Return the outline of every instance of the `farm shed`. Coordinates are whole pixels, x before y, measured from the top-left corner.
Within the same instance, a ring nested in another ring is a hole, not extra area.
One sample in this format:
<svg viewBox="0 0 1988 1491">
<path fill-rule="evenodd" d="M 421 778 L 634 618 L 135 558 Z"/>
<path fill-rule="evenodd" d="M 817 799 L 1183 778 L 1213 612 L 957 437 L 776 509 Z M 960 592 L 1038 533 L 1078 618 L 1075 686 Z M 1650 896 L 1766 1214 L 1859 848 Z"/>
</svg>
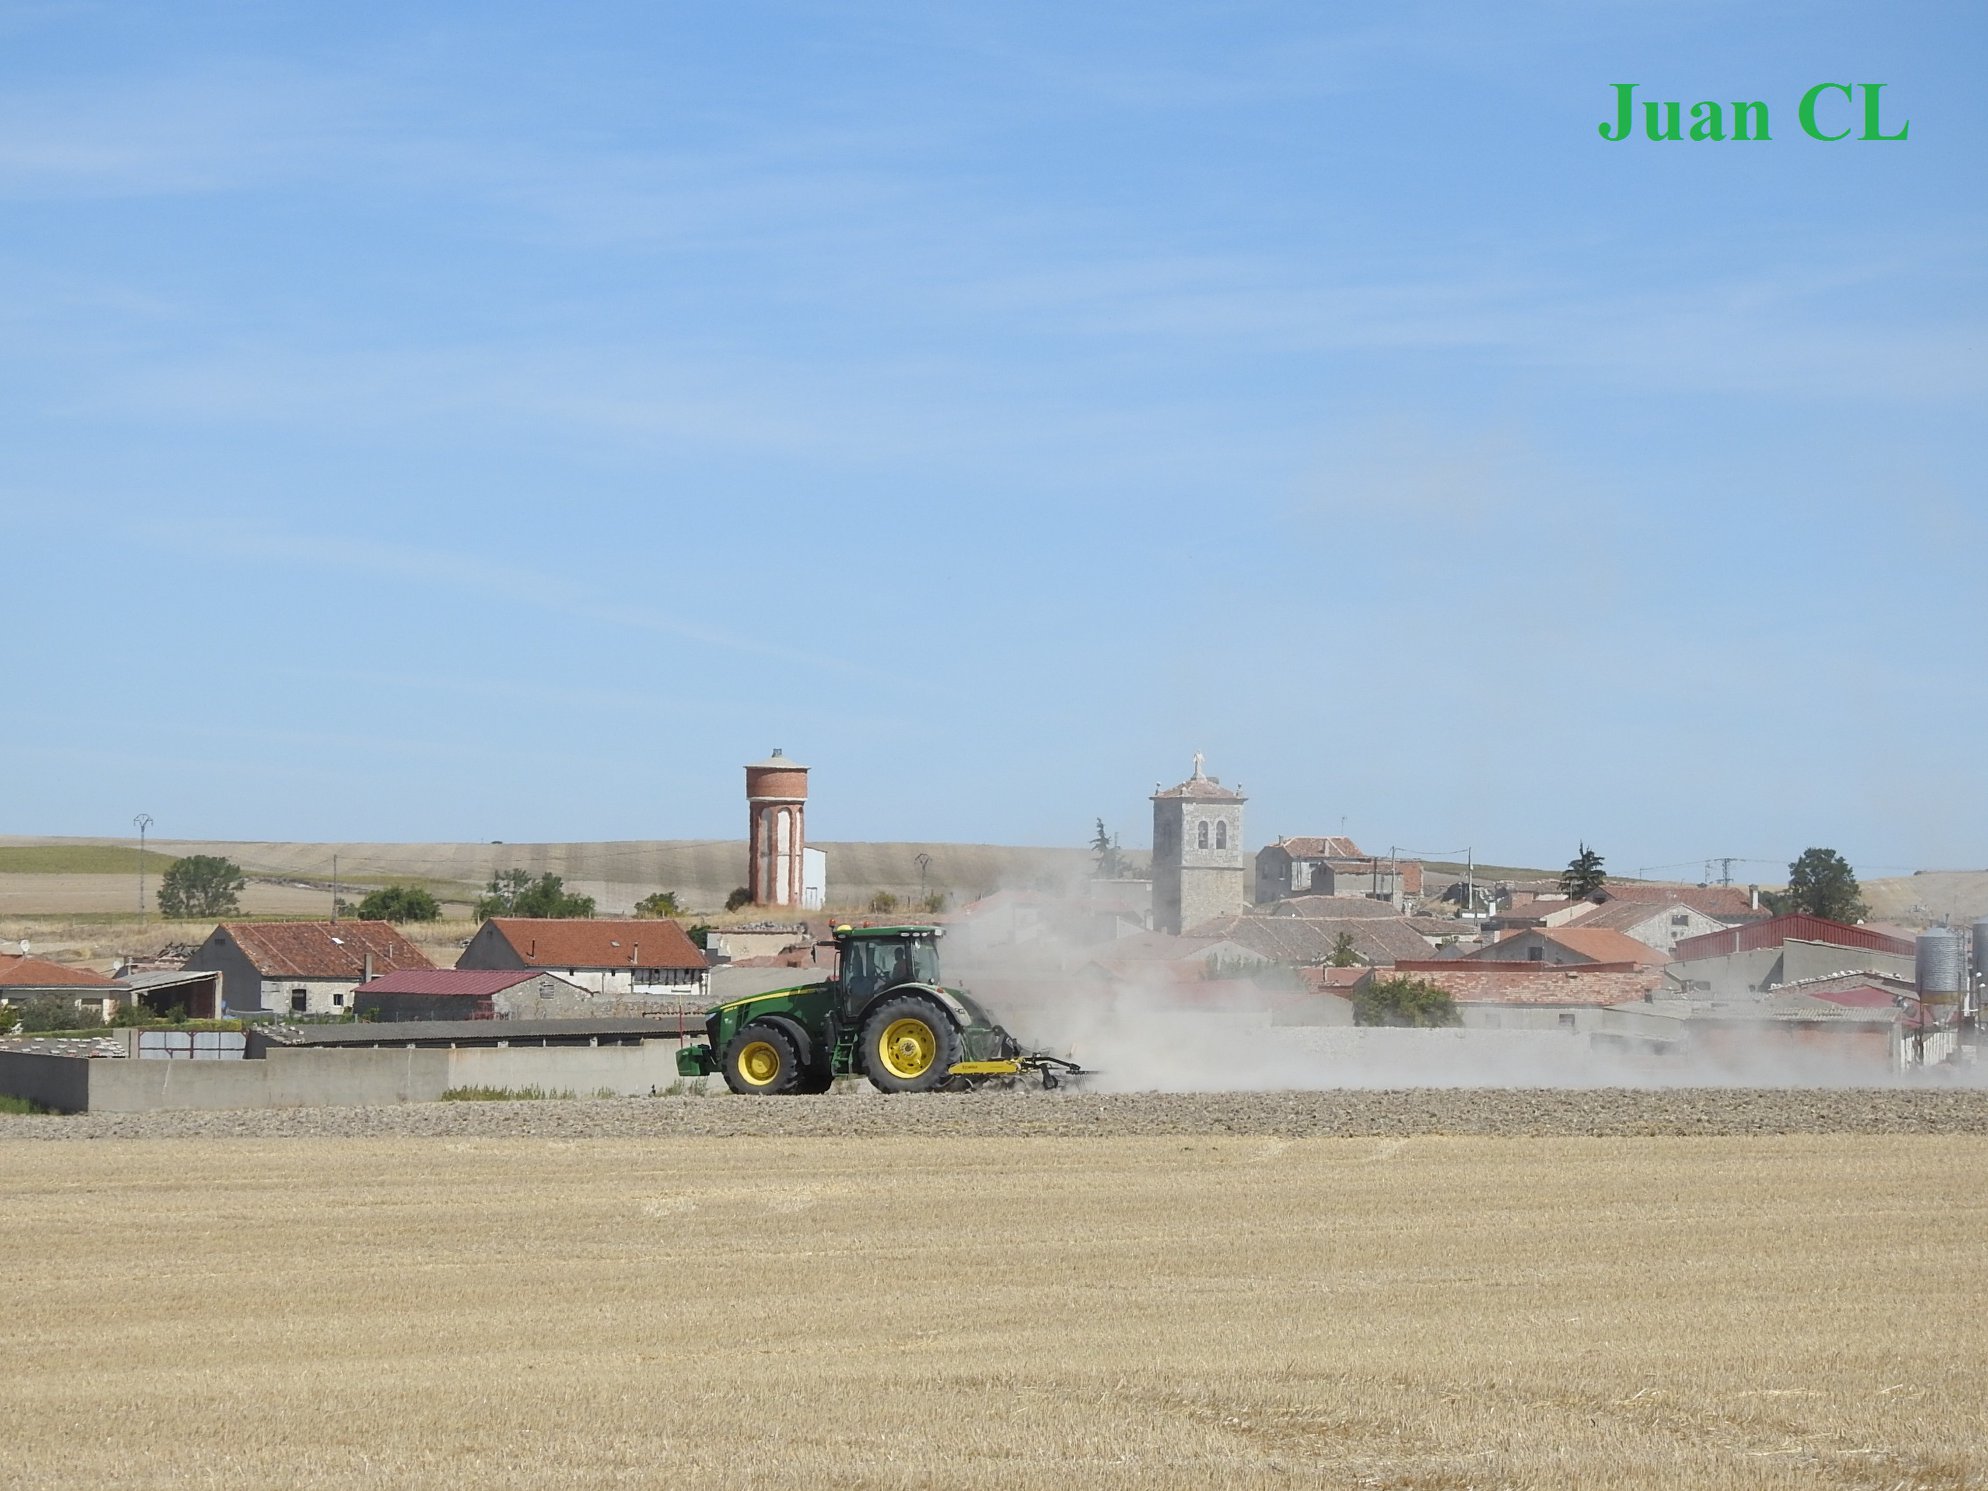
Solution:
<svg viewBox="0 0 1988 1491">
<path fill-rule="evenodd" d="M 504 1020 L 582 1017 L 594 1013 L 601 999 L 589 990 L 543 970 L 403 969 L 361 984 L 353 997 L 359 1019 L 386 1023 L 414 1021 Z"/>
<path fill-rule="evenodd" d="M 154 1015 L 170 1015 L 176 1011 L 190 1019 L 214 1019 L 222 1014 L 221 975 L 216 971 L 159 970 L 124 974 L 122 981 L 130 989 L 135 1000 Z"/>
<path fill-rule="evenodd" d="M 1730 1000 L 1832 975 L 1855 973 L 1911 979 L 1915 970 L 1915 942 L 1864 927 L 1800 914 L 1788 914 L 1679 942 L 1670 974 L 1688 996 Z"/>
<path fill-rule="evenodd" d="M 357 986 L 383 973 L 410 968 L 432 968 L 430 961 L 390 923 L 373 921 L 289 923 L 230 922 L 219 925 L 184 964 L 185 971 L 211 971 L 221 974 L 223 1002 L 228 1010 L 307 1014 L 344 1013 Z"/>
</svg>

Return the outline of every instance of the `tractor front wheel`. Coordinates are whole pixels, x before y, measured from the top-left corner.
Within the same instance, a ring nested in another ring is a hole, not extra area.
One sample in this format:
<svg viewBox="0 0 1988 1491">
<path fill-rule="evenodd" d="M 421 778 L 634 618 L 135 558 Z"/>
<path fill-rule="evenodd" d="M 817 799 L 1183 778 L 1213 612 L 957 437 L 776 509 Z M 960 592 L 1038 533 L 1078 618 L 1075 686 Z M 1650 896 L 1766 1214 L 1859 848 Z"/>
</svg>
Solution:
<svg viewBox="0 0 1988 1491">
<path fill-rule="evenodd" d="M 865 1022 L 862 1040 L 865 1068 L 872 1084 L 884 1092 L 926 1092 L 948 1083 L 950 1069 L 960 1058 L 960 1035 L 950 1016 L 929 999 L 908 995 L 888 999 L 876 1008 Z"/>
<path fill-rule="evenodd" d="M 754 1022 L 739 1030 L 727 1047 L 723 1061 L 723 1076 L 733 1092 L 748 1095 L 776 1095 L 794 1091 L 801 1080 L 802 1072 L 799 1054 L 791 1037 L 776 1025 Z"/>
</svg>

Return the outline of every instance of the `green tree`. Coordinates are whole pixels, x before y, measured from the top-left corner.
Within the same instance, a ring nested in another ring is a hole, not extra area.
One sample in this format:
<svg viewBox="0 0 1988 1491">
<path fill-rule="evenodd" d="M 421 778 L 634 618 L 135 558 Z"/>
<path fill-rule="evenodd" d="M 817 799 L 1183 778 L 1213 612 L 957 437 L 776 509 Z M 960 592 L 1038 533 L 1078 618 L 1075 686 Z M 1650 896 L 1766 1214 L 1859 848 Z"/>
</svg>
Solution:
<svg viewBox="0 0 1988 1491">
<path fill-rule="evenodd" d="M 224 857 L 203 854 L 189 856 L 175 861 L 164 874 L 157 898 L 160 914 L 170 919 L 191 919 L 225 915 L 239 910 L 239 896 L 246 880 L 239 866 Z"/>
<path fill-rule="evenodd" d="M 752 904 L 752 898 L 750 890 L 745 887 L 739 887 L 727 895 L 724 908 L 729 912 L 735 912 Z"/>
<path fill-rule="evenodd" d="M 1 1019 L 11 1016 L 18 1021 L 23 1034 L 90 1028 L 101 1025 L 101 1017 L 95 1013 L 82 1011 L 75 999 L 52 994 L 36 996 L 10 1006 Z"/>
<path fill-rule="evenodd" d="M 529 871 L 514 867 L 501 872 L 488 883 L 485 894 L 474 906 L 474 915 L 478 921 L 486 920 L 493 916 L 513 915 L 517 899 L 533 884 Z"/>
<path fill-rule="evenodd" d="M 1121 877 L 1124 869 L 1118 838 L 1107 830 L 1102 818 L 1098 818 L 1090 847 L 1096 859 L 1095 873 L 1098 878 L 1113 879 Z"/>
<path fill-rule="evenodd" d="M 440 919 L 441 907 L 432 894 L 423 887 L 395 884 L 372 891 L 360 901 L 351 913 L 358 919 L 397 923 L 434 921 Z"/>
<path fill-rule="evenodd" d="M 1799 913 L 1855 924 L 1866 917 L 1869 909 L 1861 896 L 1860 886 L 1849 864 L 1833 849 L 1814 847 L 1805 850 L 1789 867 L 1789 881 L 1785 892 L 1767 897 L 1771 908 L 1778 913 Z"/>
<path fill-rule="evenodd" d="M 1586 899 L 1602 888 L 1607 880 L 1603 857 L 1583 842 L 1579 847 L 1579 852 L 1560 876 L 1560 889 L 1571 899 Z"/>
<path fill-rule="evenodd" d="M 878 914 L 889 914 L 896 911 L 899 903 L 896 896 L 886 891 L 879 891 L 873 895 L 868 904 L 868 911 Z"/>
<path fill-rule="evenodd" d="M 1356 966 L 1363 962 L 1355 947 L 1354 940 L 1349 932 L 1341 931 L 1337 936 L 1327 961 L 1328 966 L 1343 968 Z"/>
<path fill-rule="evenodd" d="M 943 890 L 935 890 L 924 895 L 918 903 L 919 910 L 929 914 L 939 914 L 945 911 L 950 898 L 949 893 Z"/>
<path fill-rule="evenodd" d="M 564 891 L 562 877 L 547 873 L 535 879 L 525 870 L 513 868 L 501 873 L 488 884 L 487 894 L 476 903 L 475 916 L 480 921 L 496 916 L 573 919 L 592 917 L 595 911 L 594 898 Z"/>
<path fill-rule="evenodd" d="M 1404 975 L 1397 975 L 1385 978 L 1372 978 L 1354 997 L 1354 1017 L 1356 1025 L 1425 1028 L 1456 1026 L 1460 1023 L 1452 997 L 1442 988 L 1426 980 Z"/>
<path fill-rule="evenodd" d="M 657 891 L 637 902 L 634 909 L 637 917 L 672 919 L 680 917 L 686 913 L 675 891 Z"/>
</svg>

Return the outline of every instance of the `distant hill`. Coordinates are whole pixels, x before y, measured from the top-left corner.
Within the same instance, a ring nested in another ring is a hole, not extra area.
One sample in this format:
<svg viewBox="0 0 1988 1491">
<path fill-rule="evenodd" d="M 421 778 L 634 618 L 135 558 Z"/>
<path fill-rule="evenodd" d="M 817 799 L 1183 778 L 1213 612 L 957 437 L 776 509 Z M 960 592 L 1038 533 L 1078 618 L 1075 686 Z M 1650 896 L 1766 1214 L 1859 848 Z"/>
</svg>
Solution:
<svg viewBox="0 0 1988 1491">
<path fill-rule="evenodd" d="M 1861 887 L 1873 919 L 1910 926 L 1924 926 L 1947 922 L 1963 926 L 1988 915 L 1988 870 L 1965 871 L 1927 870 L 1908 876 L 1865 881 Z"/>
<path fill-rule="evenodd" d="M 443 901 L 466 904 L 499 872 L 512 868 L 560 875 L 568 888 L 594 897 L 603 913 L 625 913 L 650 892 L 672 889 L 693 910 L 716 910 L 746 878 L 746 848 L 741 840 L 617 841 L 574 843 L 317 843 L 269 841 L 186 841 L 153 839 L 147 848 L 163 858 L 212 853 L 234 860 L 250 876 L 246 909 L 297 914 L 322 902 L 328 912 L 335 856 L 337 881 L 352 900 L 372 886 L 398 881 L 423 883 Z M 1043 887 L 1071 883 L 1089 876 L 1094 860 L 1087 849 L 929 843 L 824 843 L 812 844 L 827 854 L 830 905 L 858 906 L 881 890 L 902 897 L 943 890 L 957 904 L 1005 887 Z M 135 904 L 136 851 L 128 842 L 111 839 L 0 839 L 0 866 L 62 866 L 65 874 L 0 873 L 0 914 L 120 911 Z M 162 860 L 153 859 L 149 872 L 155 888 Z M 80 864 L 100 873 L 74 873 Z"/>
<path fill-rule="evenodd" d="M 271 841 L 190 841 L 149 839 L 147 872 L 151 889 L 172 858 L 201 853 L 225 855 L 240 864 L 252 879 L 244 900 L 250 913 L 308 915 L 329 911 L 334 855 L 340 888 L 352 900 L 380 883 L 421 882 L 446 902 L 465 908 L 495 874 L 511 867 L 560 875 L 571 889 L 594 896 L 602 913 L 624 913 L 653 890 L 672 889 L 694 910 L 715 910 L 746 877 L 746 849 L 740 840 L 643 840 L 552 843 L 327 843 Z M 945 890 L 956 905 L 997 889 L 1072 884 L 1089 876 L 1094 862 L 1088 849 L 963 844 L 830 842 L 813 845 L 827 853 L 831 905 L 859 906 L 880 890 L 908 898 L 925 890 Z M 109 914 L 135 909 L 136 848 L 128 839 L 0 837 L 0 917 L 62 912 Z M 1931 871 L 1863 883 L 1873 919 L 1910 926 L 1988 917 L 1988 871 Z M 1476 880 L 1550 878 L 1558 872 L 1479 864 Z M 1463 872 L 1463 866 L 1429 863 L 1429 894 Z M 1128 852 L 1128 859 L 1143 868 L 1149 856 Z"/>
</svg>

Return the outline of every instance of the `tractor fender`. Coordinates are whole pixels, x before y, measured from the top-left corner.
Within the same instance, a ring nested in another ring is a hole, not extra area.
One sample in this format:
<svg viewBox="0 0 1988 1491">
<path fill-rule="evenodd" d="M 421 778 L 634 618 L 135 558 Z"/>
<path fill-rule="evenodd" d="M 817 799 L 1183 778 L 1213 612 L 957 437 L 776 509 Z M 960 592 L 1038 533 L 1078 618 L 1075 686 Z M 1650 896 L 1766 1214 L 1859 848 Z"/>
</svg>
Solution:
<svg viewBox="0 0 1988 1491">
<path fill-rule="evenodd" d="M 785 1014 L 767 1014 L 754 1017 L 754 1023 L 769 1025 L 779 1029 L 794 1042 L 799 1062 L 804 1070 L 814 1064 L 816 1043 L 805 1024 Z"/>
<path fill-rule="evenodd" d="M 976 1023 L 972 1012 L 954 996 L 943 989 L 921 983 L 906 983 L 893 986 L 877 994 L 863 1006 L 855 1028 L 862 1029 L 875 1009 L 887 1000 L 907 995 L 922 997 L 936 1004 L 952 1016 L 959 1030 L 965 1031 Z"/>
</svg>

